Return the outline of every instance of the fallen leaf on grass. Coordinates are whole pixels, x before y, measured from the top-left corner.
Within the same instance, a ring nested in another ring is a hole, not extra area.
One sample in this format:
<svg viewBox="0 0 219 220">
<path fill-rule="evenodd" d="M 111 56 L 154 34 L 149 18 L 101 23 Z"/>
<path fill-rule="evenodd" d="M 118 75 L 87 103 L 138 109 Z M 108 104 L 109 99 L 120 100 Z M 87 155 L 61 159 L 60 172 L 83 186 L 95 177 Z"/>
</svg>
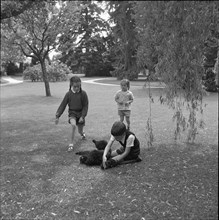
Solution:
<svg viewBox="0 0 219 220">
<path fill-rule="evenodd" d="M 108 202 L 112 205 L 110 206 L 114 206 L 114 203 L 110 201 Z"/>
<path fill-rule="evenodd" d="M 150 188 L 152 187 L 152 184 L 145 182 L 146 183 L 142 183 L 141 185 L 146 186 Z"/>
<path fill-rule="evenodd" d="M 167 199 L 166 203 L 167 205 L 172 206 L 174 205 L 170 204 L 168 200 Z"/>
</svg>

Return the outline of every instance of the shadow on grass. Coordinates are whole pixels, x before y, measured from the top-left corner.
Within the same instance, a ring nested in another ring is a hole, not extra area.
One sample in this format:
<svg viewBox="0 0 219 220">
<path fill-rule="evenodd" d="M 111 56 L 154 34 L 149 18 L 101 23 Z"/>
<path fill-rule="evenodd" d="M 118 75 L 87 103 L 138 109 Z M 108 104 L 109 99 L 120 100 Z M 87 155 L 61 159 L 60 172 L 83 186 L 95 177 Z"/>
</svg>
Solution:
<svg viewBox="0 0 219 220">
<path fill-rule="evenodd" d="M 26 83 L 9 88 L 5 87 L 1 104 L 1 149 L 0 153 L 1 169 L 0 179 L 1 183 L 0 193 L 1 197 L 1 219 L 61 219 L 66 220 L 79 219 L 121 219 L 137 220 L 142 219 L 217 219 L 218 215 L 218 173 L 218 159 L 217 138 L 216 117 L 217 96 L 205 97 L 209 104 L 206 108 L 206 115 L 207 127 L 200 135 L 199 141 L 203 144 L 191 145 L 185 144 L 177 145 L 173 144 L 169 145 L 160 143 L 172 142 L 169 129 L 171 125 L 167 116 L 172 114 L 156 103 L 153 104 L 154 126 L 157 136 L 157 145 L 145 150 L 145 143 L 142 143 L 142 154 L 143 162 L 119 166 L 115 168 L 103 171 L 98 167 L 89 167 L 79 164 L 79 156 L 67 152 L 67 147 L 69 136 L 69 128 L 66 124 L 67 118 L 63 117 L 58 126 L 54 126 L 52 119 L 62 98 L 68 82 L 52 84 L 54 97 L 47 98 L 42 96 L 43 83 Z M 83 150 L 94 148 L 92 140 L 101 137 L 108 140 L 109 136 L 104 136 L 109 130 L 112 120 L 118 117 L 113 105 L 113 95 L 115 91 L 114 87 L 100 87 L 84 83 L 84 87 L 90 96 L 91 104 L 86 126 L 89 135 L 86 141 L 78 140 L 76 150 Z M 145 122 L 141 119 L 148 114 L 144 112 L 149 108 L 145 105 L 146 90 L 138 87 L 134 89 L 135 100 L 132 117 L 134 123 L 132 127 L 141 141 L 146 143 L 144 130 Z M 162 90 L 154 89 L 153 91 L 157 99 Z M 99 92 L 98 88 L 103 89 L 103 94 Z"/>
<path fill-rule="evenodd" d="M 103 171 L 98 167 L 89 167 L 79 164 L 79 157 L 74 152 L 68 153 L 64 147 L 60 146 L 61 142 L 54 145 L 50 140 L 44 141 L 42 134 L 39 138 L 38 145 L 32 145 L 30 149 L 25 149 L 18 145 L 13 144 L 8 148 L 5 146 L 1 153 L 1 193 L 2 217 L 16 219 L 16 218 L 29 219 L 37 218 L 42 219 L 54 218 L 61 219 L 139 219 L 143 218 L 148 219 L 217 219 L 217 153 L 217 146 L 211 145 L 207 151 L 207 146 L 198 146 L 192 145 L 182 148 L 179 146 L 172 147 L 161 145 L 148 149 L 143 149 L 141 154 L 143 161 L 139 163 L 123 165 Z M 78 141 L 78 148 L 92 148 L 90 139 L 86 141 Z"/>
</svg>

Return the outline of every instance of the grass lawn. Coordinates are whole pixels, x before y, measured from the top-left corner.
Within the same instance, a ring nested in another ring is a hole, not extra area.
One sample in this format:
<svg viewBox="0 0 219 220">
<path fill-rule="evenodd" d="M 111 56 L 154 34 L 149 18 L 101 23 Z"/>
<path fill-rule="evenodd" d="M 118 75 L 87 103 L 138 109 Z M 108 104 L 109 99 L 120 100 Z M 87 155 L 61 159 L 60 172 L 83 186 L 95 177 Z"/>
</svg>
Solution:
<svg viewBox="0 0 219 220">
<path fill-rule="evenodd" d="M 179 142 L 173 141 L 174 124 L 172 120 L 173 111 L 166 106 L 158 104 L 159 95 L 163 93 L 163 88 L 152 89 L 152 94 L 155 102 L 152 106 L 152 119 L 155 141 L 152 148 L 147 148 L 145 134 L 146 122 L 149 114 L 148 90 L 142 87 L 144 83 L 131 83 L 131 90 L 134 95 L 135 99 L 132 105 L 131 128 L 139 139 L 141 143 L 141 156 L 144 160 L 140 163 L 123 165 L 103 171 L 98 167 L 87 167 L 79 163 L 79 157 L 73 152 L 67 152 L 67 146 L 69 142 L 70 128 L 67 122 L 67 108 L 61 117 L 58 125 L 53 124 L 55 113 L 69 86 L 68 82 L 50 83 L 52 97 L 45 97 L 45 91 L 43 82 L 25 82 L 20 84 L 1 87 L 1 150 L 0 154 L 1 184 L 0 192 L 1 196 L 1 219 L 21 219 L 30 220 L 34 219 L 81 220 L 109 220 L 114 219 L 123 220 L 174 220 L 179 219 L 192 220 L 218 220 L 218 93 L 208 93 L 203 102 L 207 104 L 204 113 L 205 129 L 201 130 L 197 136 L 195 144 L 189 144 L 185 142 L 185 134 Z M 90 104 L 85 129 L 87 140 L 82 140 L 76 135 L 77 143 L 76 150 L 93 149 L 92 139 L 104 139 L 108 140 L 112 123 L 118 118 L 114 95 L 119 88 L 119 83 L 112 77 L 109 81 L 103 79 L 98 82 L 105 83 L 110 82 L 111 86 L 94 84 L 83 82 L 81 86 L 88 94 Z M 91 80 L 82 77 L 82 81 Z M 116 143 L 114 147 L 120 146 Z"/>
</svg>

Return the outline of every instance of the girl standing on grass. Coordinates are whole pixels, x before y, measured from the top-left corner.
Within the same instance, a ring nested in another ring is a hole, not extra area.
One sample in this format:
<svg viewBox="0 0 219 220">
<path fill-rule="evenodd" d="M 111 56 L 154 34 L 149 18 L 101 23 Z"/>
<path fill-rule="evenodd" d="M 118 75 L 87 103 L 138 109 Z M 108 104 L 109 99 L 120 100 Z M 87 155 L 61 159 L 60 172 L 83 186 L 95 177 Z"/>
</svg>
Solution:
<svg viewBox="0 0 219 220">
<path fill-rule="evenodd" d="M 131 105 L 132 101 L 133 103 L 134 98 L 133 93 L 129 90 L 130 88 L 130 84 L 129 80 L 125 79 L 124 79 L 120 81 L 121 90 L 117 91 L 116 95 L 115 96 L 115 101 L 117 102 L 118 110 L 118 114 L 120 117 L 120 121 L 123 122 L 125 117 L 127 124 L 127 128 L 129 131 L 130 127 L 130 123 Z"/>
<path fill-rule="evenodd" d="M 68 103 L 69 108 L 68 113 L 69 118 L 68 121 L 71 126 L 72 126 L 71 141 L 68 147 L 68 151 L 72 151 L 74 147 L 74 140 L 76 127 L 78 127 L 78 131 L 82 138 L 83 139 L 85 139 L 85 134 L 83 130 L 85 125 L 85 118 L 87 114 L 88 110 L 88 98 L 87 94 L 81 87 L 81 80 L 78 76 L 74 76 L 70 78 L 70 87 L 68 92 L 67 92 L 56 113 L 56 118 L 55 122 L 57 125 L 59 121 L 59 117 L 61 116 L 65 109 Z"/>
</svg>

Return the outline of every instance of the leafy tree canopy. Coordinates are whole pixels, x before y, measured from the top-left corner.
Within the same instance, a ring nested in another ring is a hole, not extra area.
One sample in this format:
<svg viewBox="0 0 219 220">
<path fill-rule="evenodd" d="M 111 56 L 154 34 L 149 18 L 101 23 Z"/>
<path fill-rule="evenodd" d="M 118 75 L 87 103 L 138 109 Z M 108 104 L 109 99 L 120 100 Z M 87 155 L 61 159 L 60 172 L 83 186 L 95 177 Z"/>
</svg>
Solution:
<svg viewBox="0 0 219 220">
<path fill-rule="evenodd" d="M 2 1 L 1 2 L 1 21 L 5 19 L 12 18 L 10 17 L 15 17 L 21 14 L 26 10 L 30 9 L 38 0 L 32 1 L 34 0 L 21 0 L 23 1 L 10 0 L 8 1 L 4 0 Z"/>
<path fill-rule="evenodd" d="M 133 19 L 134 10 L 133 9 L 135 2 L 127 1 L 112 1 L 108 2 L 109 12 L 114 24 L 112 28 L 112 35 L 114 39 L 115 43 L 111 49 L 116 59 L 114 63 L 115 70 L 112 74 L 118 78 L 118 79 L 127 78 L 131 80 L 137 78 L 138 73 L 138 69 L 137 69 L 135 56 L 138 42 L 137 41 L 137 34 L 135 30 L 135 19 Z"/>
<path fill-rule="evenodd" d="M 57 3 L 53 1 L 50 2 L 44 1 L 37 3 L 32 7 L 23 13 L 16 17 L 12 17 L 7 20 L 7 29 L 8 33 L 5 39 L 9 48 L 12 45 L 16 46 L 27 57 L 37 58 L 41 64 L 46 90 L 46 95 L 50 96 L 49 84 L 47 75 L 46 71 L 45 60 L 47 58 L 50 51 L 55 49 L 59 43 L 59 38 L 61 35 L 63 33 L 73 29 L 77 26 L 78 17 L 78 13 L 80 9 L 77 2 L 72 1 L 62 2 Z"/>
<path fill-rule="evenodd" d="M 105 74 L 104 73 L 105 70 L 109 72 L 109 63 L 107 63 L 109 57 L 107 52 L 109 49 L 109 37 L 104 37 L 103 33 L 109 33 L 109 24 L 100 16 L 103 11 L 103 9 L 95 2 L 80 1 L 80 5 L 82 9 L 80 14 L 80 18 L 78 22 L 78 27 L 71 31 L 71 30 L 67 33 L 63 33 L 60 39 L 60 44 L 58 50 L 62 51 L 62 55 L 61 60 L 66 63 L 71 67 L 73 71 L 81 71 L 85 72 L 86 76 L 97 75 Z"/>
</svg>

